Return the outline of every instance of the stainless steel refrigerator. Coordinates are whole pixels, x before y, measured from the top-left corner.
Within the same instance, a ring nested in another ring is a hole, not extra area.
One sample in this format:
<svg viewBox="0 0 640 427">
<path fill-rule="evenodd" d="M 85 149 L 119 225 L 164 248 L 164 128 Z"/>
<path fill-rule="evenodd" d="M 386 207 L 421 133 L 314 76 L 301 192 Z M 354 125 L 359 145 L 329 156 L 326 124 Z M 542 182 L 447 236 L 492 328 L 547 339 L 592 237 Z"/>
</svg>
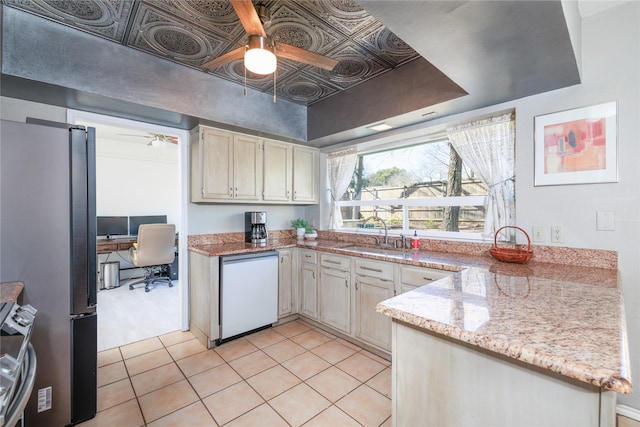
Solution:
<svg viewBox="0 0 640 427">
<path fill-rule="evenodd" d="M 96 412 L 97 381 L 96 242 L 95 209 L 95 130 L 36 120 L 39 124 L 4 121 L 0 122 L 0 282 L 23 281 L 25 286 L 21 303 L 32 305 L 38 312 L 31 341 L 35 349 L 38 362 L 33 392 L 25 411 L 26 426 L 60 426 L 73 425 L 93 417 Z"/>
</svg>

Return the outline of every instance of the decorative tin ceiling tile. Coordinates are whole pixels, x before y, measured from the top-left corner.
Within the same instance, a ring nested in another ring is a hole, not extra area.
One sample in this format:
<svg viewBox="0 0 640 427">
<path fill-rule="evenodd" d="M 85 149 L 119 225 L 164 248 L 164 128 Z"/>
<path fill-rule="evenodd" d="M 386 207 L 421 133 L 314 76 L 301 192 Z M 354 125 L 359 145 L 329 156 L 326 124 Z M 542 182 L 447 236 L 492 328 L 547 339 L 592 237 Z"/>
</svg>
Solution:
<svg viewBox="0 0 640 427">
<path fill-rule="evenodd" d="M 215 69 L 204 69 L 203 64 L 245 44 L 247 36 L 229 0 L 2 0 L 5 4 L 120 43 L 130 47 L 216 76 L 243 85 L 245 81 L 243 61 L 238 60 Z M 278 58 L 277 89 L 278 96 L 299 103 L 310 105 L 336 93 L 354 86 L 419 57 L 417 53 L 373 18 L 353 0 L 254 0 L 254 4 L 264 5 L 270 17 L 264 24 L 266 32 L 277 42 L 285 43 L 339 60 L 332 72 L 290 60 Z M 269 93 L 273 93 L 273 76 L 260 76 L 247 72 L 247 86 Z"/>
<path fill-rule="evenodd" d="M 208 34 L 192 25 L 178 21 L 177 17 L 143 2 L 138 9 L 132 26 L 127 45 L 134 48 L 198 69 L 201 64 L 223 53 L 223 49 L 228 45 L 228 41 L 220 38 L 213 34 Z"/>
<path fill-rule="evenodd" d="M 5 4 L 81 30 L 118 42 L 122 42 L 133 3 L 128 0 L 94 0 L 72 1 L 48 0 L 2 0 Z"/>
</svg>

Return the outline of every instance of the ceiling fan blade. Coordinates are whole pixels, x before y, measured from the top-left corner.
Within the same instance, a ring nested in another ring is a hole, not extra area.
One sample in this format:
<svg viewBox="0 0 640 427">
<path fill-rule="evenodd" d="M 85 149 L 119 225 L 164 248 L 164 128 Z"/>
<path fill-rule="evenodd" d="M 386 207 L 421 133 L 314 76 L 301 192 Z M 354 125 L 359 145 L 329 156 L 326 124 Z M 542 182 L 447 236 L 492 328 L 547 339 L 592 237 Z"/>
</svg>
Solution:
<svg viewBox="0 0 640 427">
<path fill-rule="evenodd" d="M 244 57 L 245 49 L 243 46 L 234 50 L 228 52 L 202 65 L 203 68 L 208 68 L 213 69 L 229 63 L 236 60 L 240 59 Z"/>
<path fill-rule="evenodd" d="M 267 37 L 266 33 L 261 22 L 257 12 L 251 0 L 231 0 L 231 4 L 235 11 L 243 27 L 248 35 L 260 35 L 264 37 Z"/>
<path fill-rule="evenodd" d="M 276 56 L 304 63 L 330 71 L 337 65 L 339 61 L 325 56 L 284 43 L 276 42 Z"/>
</svg>

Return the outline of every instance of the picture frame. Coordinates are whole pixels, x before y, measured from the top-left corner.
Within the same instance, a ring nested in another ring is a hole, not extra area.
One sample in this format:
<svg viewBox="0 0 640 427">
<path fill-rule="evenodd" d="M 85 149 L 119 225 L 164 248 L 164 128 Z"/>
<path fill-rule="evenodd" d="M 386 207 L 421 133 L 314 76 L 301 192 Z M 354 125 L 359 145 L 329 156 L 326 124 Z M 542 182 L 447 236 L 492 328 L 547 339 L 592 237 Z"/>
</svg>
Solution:
<svg viewBox="0 0 640 427">
<path fill-rule="evenodd" d="M 617 105 L 616 101 L 537 116 L 534 119 L 534 185 L 538 186 L 618 182 Z"/>
</svg>

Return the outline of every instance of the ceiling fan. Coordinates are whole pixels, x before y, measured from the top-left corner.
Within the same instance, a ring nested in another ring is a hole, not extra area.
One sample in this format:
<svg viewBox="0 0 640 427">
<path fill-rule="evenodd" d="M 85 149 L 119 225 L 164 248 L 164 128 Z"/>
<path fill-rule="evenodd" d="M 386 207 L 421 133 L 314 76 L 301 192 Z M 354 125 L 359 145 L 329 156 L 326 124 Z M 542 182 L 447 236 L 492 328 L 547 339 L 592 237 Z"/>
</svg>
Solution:
<svg viewBox="0 0 640 427">
<path fill-rule="evenodd" d="M 160 147 L 165 143 L 178 144 L 178 138 L 175 136 L 161 134 L 149 132 L 149 136 L 142 135 L 128 134 L 119 134 L 117 135 L 136 137 L 150 139 L 150 141 L 146 144 L 147 146 Z"/>
<path fill-rule="evenodd" d="M 264 6 L 254 6 L 251 0 L 229 0 L 248 36 L 248 40 L 246 45 L 226 53 L 204 64 L 203 68 L 216 68 L 244 57 L 245 68 L 255 74 L 267 75 L 272 73 L 276 70 L 277 64 L 276 57 L 292 60 L 331 71 L 338 64 L 337 60 L 285 43 L 277 42 L 266 34 L 261 17 L 265 18 L 268 14 Z"/>
</svg>

